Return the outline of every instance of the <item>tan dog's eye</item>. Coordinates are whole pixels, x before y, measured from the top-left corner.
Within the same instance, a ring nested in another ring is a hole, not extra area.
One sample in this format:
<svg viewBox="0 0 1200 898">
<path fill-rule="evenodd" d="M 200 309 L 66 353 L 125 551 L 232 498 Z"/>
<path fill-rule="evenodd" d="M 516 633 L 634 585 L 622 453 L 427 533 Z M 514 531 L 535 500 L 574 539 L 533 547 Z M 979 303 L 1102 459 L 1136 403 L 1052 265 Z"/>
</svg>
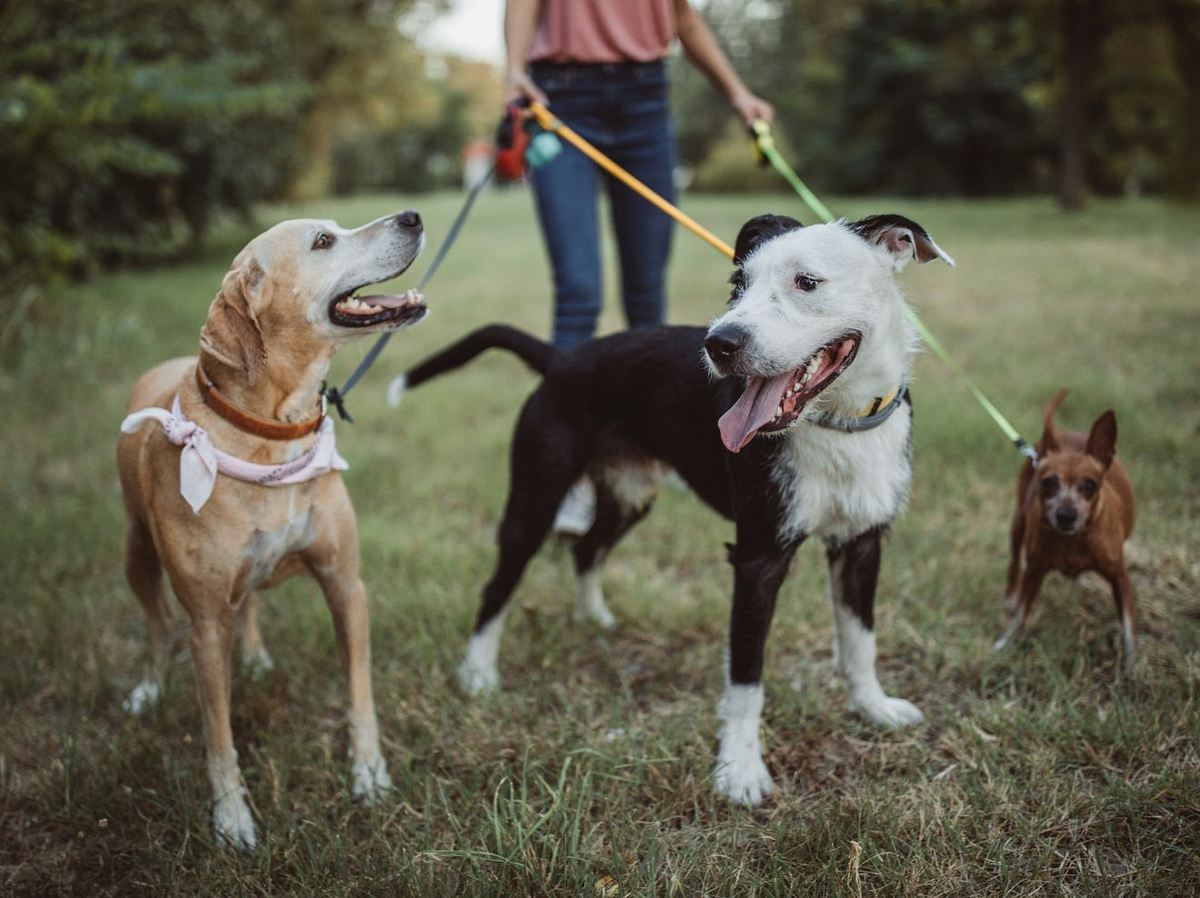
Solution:
<svg viewBox="0 0 1200 898">
<path fill-rule="evenodd" d="M 1058 492 L 1059 486 L 1059 478 L 1055 475 L 1051 475 L 1043 478 L 1040 483 L 1042 495 L 1048 498 L 1053 496 Z"/>
<path fill-rule="evenodd" d="M 330 248 L 335 243 L 335 238 L 328 233 L 322 232 L 317 235 L 314 240 L 311 248 L 314 250 L 322 250 Z"/>
<path fill-rule="evenodd" d="M 1098 488 L 1096 481 L 1090 478 L 1085 478 L 1080 485 L 1080 489 L 1083 495 L 1087 498 L 1094 496 Z"/>
</svg>

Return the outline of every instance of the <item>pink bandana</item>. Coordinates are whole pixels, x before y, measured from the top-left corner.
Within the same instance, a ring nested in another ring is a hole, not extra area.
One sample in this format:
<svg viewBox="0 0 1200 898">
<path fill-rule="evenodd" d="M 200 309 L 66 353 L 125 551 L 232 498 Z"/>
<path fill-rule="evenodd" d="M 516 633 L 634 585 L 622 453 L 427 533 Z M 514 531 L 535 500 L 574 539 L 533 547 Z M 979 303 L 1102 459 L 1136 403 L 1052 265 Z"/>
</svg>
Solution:
<svg viewBox="0 0 1200 898">
<path fill-rule="evenodd" d="M 314 445 L 294 460 L 275 465 L 263 465 L 245 461 L 215 448 L 208 434 L 183 414 L 176 394 L 170 413 L 164 408 L 151 407 L 131 413 L 122 421 L 121 432 L 133 433 L 147 420 L 157 420 L 170 443 L 183 447 L 180 459 L 180 493 L 197 514 L 212 494 L 218 472 L 242 481 L 267 486 L 284 486 L 305 482 L 333 471 L 347 470 L 348 464 L 336 451 L 333 420 L 328 416 L 321 422 Z"/>
</svg>

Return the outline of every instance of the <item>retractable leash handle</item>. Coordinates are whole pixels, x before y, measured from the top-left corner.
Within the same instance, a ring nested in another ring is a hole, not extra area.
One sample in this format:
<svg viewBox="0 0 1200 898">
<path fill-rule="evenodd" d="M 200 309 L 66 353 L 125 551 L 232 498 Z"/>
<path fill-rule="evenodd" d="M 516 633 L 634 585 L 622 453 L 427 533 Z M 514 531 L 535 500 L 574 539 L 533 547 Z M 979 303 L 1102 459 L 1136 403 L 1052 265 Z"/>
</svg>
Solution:
<svg viewBox="0 0 1200 898">
<path fill-rule="evenodd" d="M 953 358 L 910 307 L 905 309 L 908 318 L 924 341 L 937 356 L 963 379 L 974 398 L 1019 452 L 1035 465 L 1039 462 L 1036 450 L 1028 443 L 974 382 L 959 363 Z M 756 150 L 764 164 L 770 164 L 790 185 L 815 214 L 827 223 L 833 221 L 834 216 L 803 182 L 776 148 L 769 123 L 757 119 L 750 125 L 749 130 L 755 141 Z"/>
</svg>

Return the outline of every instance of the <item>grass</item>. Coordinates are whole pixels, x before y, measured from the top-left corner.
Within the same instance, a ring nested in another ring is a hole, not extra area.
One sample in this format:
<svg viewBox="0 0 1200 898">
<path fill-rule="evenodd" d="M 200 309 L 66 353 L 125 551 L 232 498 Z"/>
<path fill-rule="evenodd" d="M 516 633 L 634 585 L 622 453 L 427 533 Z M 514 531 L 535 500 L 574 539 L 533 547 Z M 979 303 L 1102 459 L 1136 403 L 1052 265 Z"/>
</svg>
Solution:
<svg viewBox="0 0 1200 898">
<path fill-rule="evenodd" d="M 382 394 L 388 376 L 478 324 L 503 319 L 545 334 L 549 318 L 548 277 L 527 197 L 516 191 L 486 196 L 429 292 L 431 319 L 396 340 L 351 401 L 358 423 L 339 426 L 372 606 L 375 686 L 395 796 L 370 810 L 348 799 L 344 695 L 327 614 L 314 584 L 297 580 L 267 596 L 263 627 L 278 670 L 262 681 L 236 675 L 234 733 L 264 838 L 258 854 L 240 857 L 214 848 L 190 662 L 182 648 L 161 707 L 140 721 L 125 717 L 119 703 L 141 672 L 145 624 L 119 568 L 123 523 L 111 450 L 129 385 L 147 365 L 196 348 L 198 330 L 230 257 L 254 229 L 230 226 L 204 258 L 166 269 L 120 273 L 60 289 L 0 323 L 3 479 L 0 483 L 0 893 L 7 895 L 391 894 L 402 895 L 1192 895 L 1200 888 L 1200 561 L 1195 541 L 1200 505 L 1200 428 L 1196 407 L 1200 211 L 1148 202 L 1096 203 L 1085 216 L 1060 216 L 1048 202 L 835 202 L 846 214 L 899 210 L 927 226 L 960 267 L 926 266 L 903 275 L 915 306 L 989 394 L 1032 437 L 1044 403 L 1059 384 L 1074 388 L 1061 419 L 1079 429 L 1111 405 L 1121 420 L 1120 451 L 1140 491 L 1141 515 L 1134 539 L 1142 657 L 1135 683 L 1117 683 L 1114 612 L 1103 590 L 1051 580 L 1031 635 L 1013 651 L 993 657 L 1016 457 L 955 377 L 930 356 L 917 366 L 916 480 L 910 509 L 889 538 L 879 592 L 880 676 L 888 689 L 919 702 L 929 722 L 913 731 L 882 734 L 851 717 L 829 667 L 830 620 L 820 548 L 804 547 L 785 586 L 768 649 L 765 747 L 781 792 L 760 811 L 736 810 L 712 795 L 711 778 L 730 578 L 721 547 L 733 530 L 687 494 L 669 490 L 650 519 L 613 556 L 605 583 L 621 629 L 607 636 L 573 625 L 569 557 L 548 549 L 531 566 L 507 626 L 500 697 L 476 703 L 459 696 L 451 679 L 493 557 L 493 533 L 506 488 L 507 435 L 535 379 L 510 357 L 488 357 L 386 409 Z M 704 323 L 723 307 L 726 261 L 683 233 L 671 269 L 671 319 Z M 689 198 L 688 211 L 727 239 L 750 214 L 796 205 L 784 198 Z M 405 204 L 392 196 L 265 210 L 262 222 L 314 212 L 354 224 Z M 417 199 L 435 245 L 458 207 L 457 195 Z M 334 374 L 343 378 L 367 349 L 360 343 L 340 356 Z M 603 329 L 620 325 L 611 299 Z"/>
</svg>

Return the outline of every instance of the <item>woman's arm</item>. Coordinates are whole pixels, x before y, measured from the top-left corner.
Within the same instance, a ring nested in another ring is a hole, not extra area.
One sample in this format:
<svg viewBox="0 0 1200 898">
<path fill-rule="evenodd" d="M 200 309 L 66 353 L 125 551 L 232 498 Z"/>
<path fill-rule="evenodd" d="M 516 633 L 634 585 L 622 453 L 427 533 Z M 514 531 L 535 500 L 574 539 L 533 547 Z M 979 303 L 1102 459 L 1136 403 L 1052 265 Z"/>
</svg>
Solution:
<svg viewBox="0 0 1200 898">
<path fill-rule="evenodd" d="M 678 36 L 685 51 L 694 64 L 705 73 L 727 97 L 734 110 L 747 126 L 756 119 L 762 119 L 770 123 L 775 113 L 771 104 L 753 94 L 746 86 L 732 66 L 703 17 L 685 0 L 674 0 Z M 517 0 L 509 0 L 510 10 Z"/>
<path fill-rule="evenodd" d="M 504 28 L 507 51 L 506 100 L 510 102 L 523 97 L 545 103 L 547 99 L 526 72 L 526 62 L 540 10 L 540 0 L 507 0 L 504 22 Z"/>
</svg>

